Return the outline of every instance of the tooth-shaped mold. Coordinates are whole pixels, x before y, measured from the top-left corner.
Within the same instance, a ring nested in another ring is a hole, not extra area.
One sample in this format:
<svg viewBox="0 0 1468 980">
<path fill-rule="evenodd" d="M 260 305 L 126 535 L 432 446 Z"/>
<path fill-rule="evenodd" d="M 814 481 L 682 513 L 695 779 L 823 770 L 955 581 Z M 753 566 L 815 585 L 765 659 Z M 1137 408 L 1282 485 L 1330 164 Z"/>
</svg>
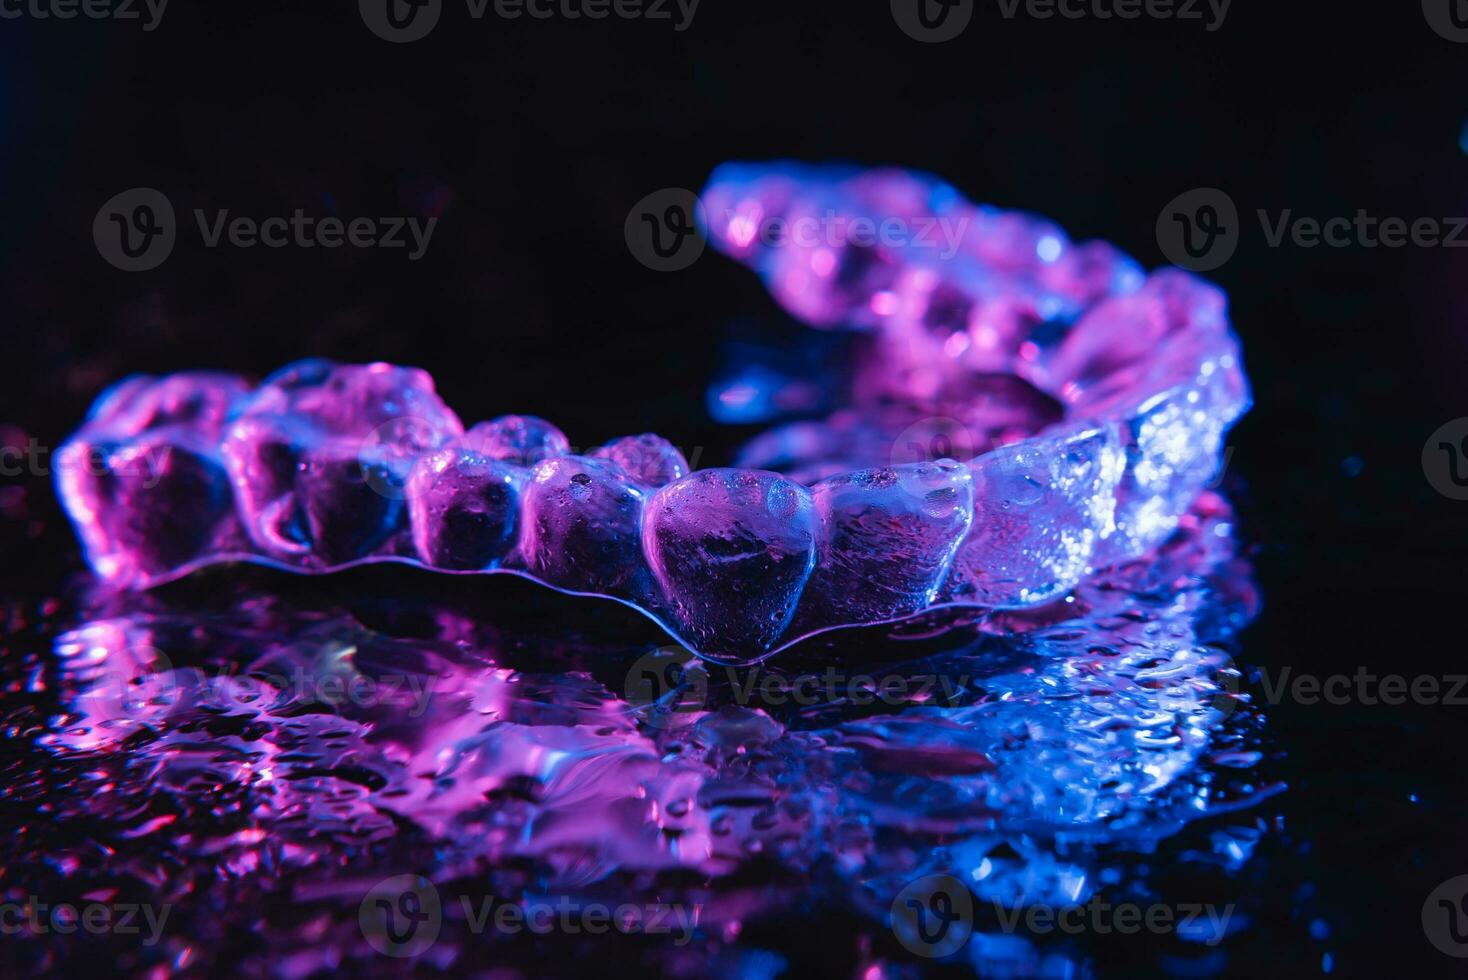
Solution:
<svg viewBox="0 0 1468 980">
<path fill-rule="evenodd" d="M 578 456 L 559 456 L 537 464 L 524 493 L 520 556 L 527 570 L 549 584 L 572 591 L 621 595 L 637 589 L 644 567 L 639 546 L 639 526 L 646 493 L 621 468 L 607 461 Z"/>
<path fill-rule="evenodd" d="M 1034 440 L 996 450 L 970 463 L 974 484 L 975 513 L 972 529 L 958 552 L 943 595 L 946 600 L 998 607 L 1030 606 L 1062 595 L 1077 583 L 1086 570 L 1099 541 L 1114 532 L 1115 492 L 1125 463 L 1119 435 L 1114 427 Z"/>
<path fill-rule="evenodd" d="M 1032 215 L 968 203 L 951 184 L 930 175 L 889 169 L 863 171 L 841 166 L 730 163 L 717 168 L 702 196 L 711 244 L 759 271 L 774 297 L 794 315 L 815 326 L 899 329 L 910 325 L 971 333 L 973 342 L 953 357 L 987 371 L 998 368 L 984 359 L 1003 349 L 1011 358 L 1030 329 L 1046 321 L 1071 319 L 1096 299 L 1137 289 L 1145 278 L 1136 262 L 1105 243 L 1072 243 L 1055 224 Z"/>
<path fill-rule="evenodd" d="M 462 442 L 465 447 L 490 460 L 502 461 L 529 468 L 543 460 L 570 453 L 568 440 L 561 430 L 546 420 L 532 416 L 509 415 L 475 425 L 465 435 Z"/>
<path fill-rule="evenodd" d="M 1247 410 L 1251 396 L 1238 364 L 1238 347 L 1227 328 L 1225 296 L 1216 288 L 1178 271 L 1164 270 L 1151 277 L 1137 293 L 1103 302 L 1081 319 L 1067 336 L 1046 368 L 1075 414 L 1121 419 L 1128 465 L 1117 493 L 1116 533 L 1103 541 L 1094 558 L 1097 566 L 1136 557 L 1165 539 L 1219 466 L 1223 438 L 1229 424 Z"/>
<path fill-rule="evenodd" d="M 1106 242 L 1092 241 L 1073 244 L 1062 251 L 1055 261 L 1039 265 L 1038 279 L 1044 287 L 1066 297 L 1080 308 L 1084 308 L 1111 295 L 1128 293 L 1139 287 L 1146 276 L 1139 264 Z"/>
<path fill-rule="evenodd" d="M 328 566 L 355 560 L 369 555 L 406 527 L 403 501 L 398 490 L 403 476 L 394 468 L 362 459 L 359 444 L 352 440 L 331 440 L 309 449 L 300 458 L 294 480 L 295 525 L 292 530 L 307 542 L 311 557 Z"/>
<path fill-rule="evenodd" d="M 58 451 L 56 477 L 59 493 L 99 573 L 120 585 L 139 586 L 233 546 L 240 537 L 228 481 L 217 444 L 224 421 L 249 391 L 241 377 L 221 373 L 191 372 L 158 379 L 137 377 L 121 383 L 99 399 L 81 430 Z"/>
<path fill-rule="evenodd" d="M 1102 544 L 1094 563 L 1099 566 L 1137 557 L 1167 538 L 1194 500 L 1200 487 L 1208 485 L 1219 472 L 1227 420 L 1242 414 L 1249 404 L 1249 393 L 1235 370 L 1236 355 L 1224 353 L 1198 361 L 1195 381 L 1179 385 L 1151 397 L 1124 416 L 1123 427 L 1128 464 L 1117 493 L 1116 534 Z"/>
<path fill-rule="evenodd" d="M 1198 366 L 1159 356 L 1170 343 L 1189 340 L 1206 348 L 1228 342 L 1225 299 L 1220 290 L 1177 270 L 1165 270 L 1150 277 L 1138 292 L 1109 298 L 1083 315 L 1042 368 L 1050 386 L 1079 411 L 1104 414 L 1109 407 L 1142 391 L 1144 398 L 1168 387 L 1168 375 L 1175 381 L 1189 378 Z"/>
<path fill-rule="evenodd" d="M 682 452 L 666 440 L 651 433 L 621 438 L 593 451 L 592 457 L 610 459 L 639 482 L 649 487 L 657 488 L 684 477 L 690 472 L 690 467 Z"/>
<path fill-rule="evenodd" d="M 667 608 L 682 635 L 703 655 L 732 662 L 756 659 L 771 651 L 788 626 L 815 562 L 817 531 L 810 491 L 774 473 L 744 470 L 714 469 L 696 472 L 659 490 L 648 503 L 642 530 L 643 547 Z"/>
<path fill-rule="evenodd" d="M 802 601 L 795 632 L 825 624 L 847 622 L 878 622 L 908 616 L 932 604 L 947 575 L 956 551 L 973 524 L 973 483 L 967 467 L 950 459 L 842 474 L 819 482 L 811 490 L 820 533 L 819 557 Z"/>
<path fill-rule="evenodd" d="M 413 539 L 418 556 L 432 567 L 450 570 L 481 570 L 495 567 L 515 544 L 519 523 L 521 489 L 530 475 L 525 469 L 487 458 L 457 442 L 421 458 L 414 466 L 407 481 L 407 496 Z"/>
<path fill-rule="evenodd" d="M 383 364 L 348 366 L 313 359 L 291 365 L 268 378 L 225 433 L 223 451 L 246 532 L 259 549 L 276 560 L 306 567 L 328 567 L 374 555 L 408 553 L 403 483 L 417 458 L 463 432 L 459 418 L 440 401 L 426 372 Z"/>
<path fill-rule="evenodd" d="M 1088 424 L 1117 433 L 1126 466 L 1116 493 L 1114 533 L 1090 526 L 1064 529 L 1076 541 L 1016 545 L 1011 559 L 991 555 L 992 563 L 1012 566 L 1014 586 L 984 587 L 979 567 L 960 562 L 944 595 L 959 602 L 1025 603 L 1058 593 L 1090 547 L 1094 564 L 1136 557 L 1171 531 L 1217 464 L 1223 432 L 1250 404 L 1222 292 L 1178 269 L 1146 276 L 1134 261 L 1104 243 L 1073 243 L 1049 221 L 965 202 L 950 185 L 928 176 L 781 163 L 725 165 L 715 172 L 705 196 L 711 243 L 754 268 L 786 309 L 815 326 L 838 325 L 878 330 L 868 368 L 857 380 L 854 409 L 822 423 L 801 423 L 751 443 L 743 458 L 754 463 L 784 456 L 780 469 L 805 474 L 827 467 L 829 438 L 804 447 L 789 436 L 822 427 L 860 433 L 846 415 L 877 423 L 890 402 L 935 406 L 969 426 L 976 450 L 1037 435 L 1030 424 L 1015 432 L 991 429 L 960 393 L 976 372 L 1009 372 L 1052 396 L 1067 410 L 1057 432 Z M 951 257 L 912 238 L 878 246 L 888 283 L 878 292 L 863 292 L 864 278 L 846 275 L 841 257 L 807 248 L 819 266 L 791 297 L 790 269 L 804 259 L 784 257 L 761 238 L 760 229 L 807 214 L 818 204 L 845 222 L 856 216 L 885 215 L 956 233 L 960 248 Z M 984 532 L 985 486 L 975 485 L 980 512 L 964 554 L 972 556 Z M 857 443 L 846 464 L 879 458 Z M 1055 438 L 1041 429 L 1037 449 L 1052 450 Z M 1000 515 L 1010 534 L 1018 534 L 1010 517 Z M 1026 556 L 1039 565 L 1021 575 Z"/>
<path fill-rule="evenodd" d="M 1060 597 L 1089 569 L 1138 558 L 1172 532 L 1216 469 L 1227 428 L 1250 406 L 1249 389 L 1220 290 L 1177 269 L 1145 276 L 1133 260 L 1102 243 L 1075 243 L 1044 219 L 969 203 L 945 182 L 922 174 L 781 164 L 722 166 L 704 194 L 704 217 L 714 247 L 751 264 L 785 308 L 813 325 L 867 331 L 875 336 L 826 348 L 851 353 L 846 404 L 829 378 L 820 381 L 833 414 L 790 424 L 749 442 L 737 460 L 752 469 L 690 472 L 684 455 L 657 435 L 620 438 L 580 458 L 557 427 L 532 416 L 505 416 L 465 432 L 422 371 L 304 361 L 273 375 L 251 396 L 237 377 L 197 374 L 127 382 L 106 395 L 58 457 L 58 489 L 97 572 L 113 583 L 144 588 L 212 561 L 255 560 L 313 573 L 381 559 L 405 559 L 448 570 L 521 573 L 564 590 L 604 595 L 635 605 L 706 657 L 754 660 L 819 630 L 897 618 L 933 605 L 1019 607 Z M 879 234 L 875 243 L 855 240 L 858 221 Z M 899 241 L 882 237 L 883 219 L 898 221 Z M 791 238 L 795 220 L 816 237 Z"/>
</svg>

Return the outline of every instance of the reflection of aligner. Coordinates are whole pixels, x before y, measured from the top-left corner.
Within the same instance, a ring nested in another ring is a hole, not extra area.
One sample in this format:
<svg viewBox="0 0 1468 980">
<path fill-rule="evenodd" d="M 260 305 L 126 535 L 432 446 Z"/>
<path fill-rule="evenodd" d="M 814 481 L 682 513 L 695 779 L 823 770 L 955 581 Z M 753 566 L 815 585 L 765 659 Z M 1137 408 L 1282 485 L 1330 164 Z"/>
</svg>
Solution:
<svg viewBox="0 0 1468 980">
<path fill-rule="evenodd" d="M 340 805 L 373 828 L 392 813 L 471 853 L 556 858 L 571 849 L 616 867 L 696 867 L 720 875 L 750 857 L 750 840 L 769 846 L 798 834 L 811 845 L 780 853 L 796 864 L 843 838 L 846 812 L 865 812 L 878 832 L 921 835 L 937 813 L 968 848 L 996 829 L 1095 824 L 1144 807 L 1152 814 L 1176 806 L 1181 819 L 1197 819 L 1218 801 L 1218 784 L 1192 788 L 1185 776 L 1211 746 L 1210 730 L 1227 710 L 1228 692 L 1213 679 L 1227 658 L 1199 638 L 1226 639 L 1256 612 L 1246 567 L 1236 561 L 1226 504 L 1209 495 L 1155 563 L 1133 563 L 1077 588 L 1075 601 L 1008 615 L 1004 637 L 965 628 L 939 633 L 921 660 L 885 667 L 892 643 L 808 672 L 843 680 L 824 684 L 809 705 L 767 696 L 762 672 L 713 671 L 718 681 L 663 727 L 619 683 L 630 653 L 612 640 L 583 652 L 610 667 L 599 677 L 563 668 L 583 640 L 576 629 L 547 625 L 532 640 L 547 652 L 527 674 L 499 665 L 527 636 L 466 638 L 466 625 L 428 598 L 403 620 L 406 637 L 383 632 L 286 594 L 267 604 L 247 593 L 207 613 L 161 612 L 136 596 L 116 596 L 115 618 L 85 624 L 57 639 L 57 650 L 70 659 L 123 669 L 142 637 L 168 646 L 184 662 L 215 655 L 233 667 L 180 673 L 177 713 L 139 716 L 116 732 L 85 719 L 46 744 L 61 750 L 114 749 L 141 724 L 159 734 L 124 749 L 156 764 L 163 783 L 207 792 L 189 780 L 202 760 L 230 765 L 237 785 L 258 789 L 269 829 L 299 828 L 301 805 L 320 796 L 330 807 L 312 814 L 310 828 L 341 826 Z M 313 711 L 299 710 L 340 671 L 372 673 L 377 669 L 410 672 L 433 685 L 416 713 L 395 700 L 317 699 Z M 864 676 L 882 682 L 914 673 L 952 682 L 961 697 L 935 697 L 926 683 L 901 685 L 901 696 L 870 708 L 845 700 L 853 679 Z M 234 677 L 298 677 L 282 699 L 223 704 L 222 682 Z M 199 725 L 222 710 L 251 720 L 249 736 L 235 724 Z M 1099 829 L 1122 835 L 1173 825 L 1161 820 Z M 422 636 L 427 611 L 439 614 L 439 628 Z M 1155 795 L 1174 783 L 1185 798 L 1180 802 Z"/>
<path fill-rule="evenodd" d="M 97 573 L 120 586 L 146 587 L 213 562 L 244 559 L 312 573 L 390 559 L 456 572 L 510 572 L 568 592 L 613 597 L 649 615 L 691 649 L 714 659 L 751 662 L 825 628 L 894 621 L 936 606 L 1025 607 L 1063 596 L 1092 569 L 1141 555 L 1171 533 L 1216 466 L 1224 430 L 1248 406 L 1248 393 L 1219 290 L 1174 270 L 1143 278 L 1133 262 L 1104 244 L 1073 245 L 1053 226 L 1032 217 L 969 205 L 939 181 L 892 171 L 863 173 L 796 167 L 727 167 L 716 173 L 705 197 L 713 243 L 756 267 L 788 309 L 816 325 L 865 328 L 877 338 L 858 370 L 853 406 L 825 420 L 767 434 L 745 450 L 742 470 L 691 470 L 682 453 L 657 435 L 630 436 L 577 456 L 560 430 L 539 419 L 511 415 L 466 430 L 423 371 L 380 364 L 353 367 L 308 360 L 279 371 L 253 392 L 233 376 L 194 374 L 130 381 L 102 400 L 62 454 L 57 484 Z M 951 255 L 908 241 L 897 246 L 766 245 L 729 232 L 742 215 L 882 214 L 881 209 L 912 223 L 929 210 L 963 231 Z M 91 450 L 168 446 L 153 485 L 79 465 Z"/>
<path fill-rule="evenodd" d="M 66 686 L 76 692 L 69 706 L 78 718 L 61 733 L 51 737 L 52 741 L 75 751 L 92 750 L 125 738 L 142 726 L 156 723 L 177 701 L 176 677 L 169 658 L 152 645 L 153 637 L 147 625 L 124 618 L 91 621 L 58 636 L 54 647 Z"/>
</svg>

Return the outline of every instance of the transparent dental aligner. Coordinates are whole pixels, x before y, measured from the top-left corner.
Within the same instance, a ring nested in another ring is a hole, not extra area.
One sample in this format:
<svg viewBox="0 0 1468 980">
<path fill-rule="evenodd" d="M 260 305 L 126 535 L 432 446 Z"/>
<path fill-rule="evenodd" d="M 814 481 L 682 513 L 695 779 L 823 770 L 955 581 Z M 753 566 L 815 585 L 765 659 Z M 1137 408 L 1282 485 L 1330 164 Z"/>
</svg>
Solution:
<svg viewBox="0 0 1468 980">
<path fill-rule="evenodd" d="M 254 388 L 237 376 L 203 372 L 127 380 L 104 395 L 58 457 L 57 487 L 97 575 L 118 587 L 147 588 L 209 564 L 241 560 L 318 573 L 369 562 L 402 561 L 452 573 L 515 573 L 569 593 L 605 596 L 637 607 L 701 657 L 751 663 L 821 630 L 898 620 L 937 607 L 1021 608 L 1061 598 L 1094 569 L 1140 557 L 1170 534 L 1218 466 L 1224 432 L 1250 404 L 1239 353 L 1219 290 L 1176 269 L 1145 276 L 1134 262 L 1104 244 L 1074 244 L 1045 220 L 967 203 L 946 183 L 917 174 L 790 165 L 721 167 L 702 198 L 711 243 L 757 270 L 786 309 L 814 326 L 864 331 L 844 406 L 833 415 L 772 430 L 747 445 L 736 469 L 693 470 L 674 446 L 654 434 L 630 435 L 580 455 L 555 425 L 529 416 L 507 416 L 466 428 L 418 368 L 305 361 L 283 368 Z M 809 231 L 771 235 L 774 220 Z M 886 236 L 854 235 L 888 221 Z"/>
<path fill-rule="evenodd" d="M 250 390 L 243 378 L 221 373 L 189 371 L 158 380 L 134 376 L 99 396 L 81 430 L 57 452 L 56 481 L 61 500 L 77 529 L 93 569 L 106 580 L 128 587 L 145 586 L 176 574 L 180 568 L 220 550 L 237 551 L 248 549 L 220 448 L 224 429 Z"/>
</svg>

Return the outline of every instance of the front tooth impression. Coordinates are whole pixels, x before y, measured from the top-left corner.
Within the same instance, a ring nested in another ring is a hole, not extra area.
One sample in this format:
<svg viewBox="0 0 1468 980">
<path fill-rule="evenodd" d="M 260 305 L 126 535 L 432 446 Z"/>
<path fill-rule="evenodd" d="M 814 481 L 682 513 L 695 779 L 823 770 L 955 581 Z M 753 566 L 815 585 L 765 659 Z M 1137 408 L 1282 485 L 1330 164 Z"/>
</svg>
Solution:
<svg viewBox="0 0 1468 980">
<path fill-rule="evenodd" d="M 457 443 L 419 459 L 407 481 L 407 496 L 415 547 L 419 556 L 432 567 L 453 570 L 481 570 L 496 567 L 514 544 L 519 520 L 520 489 L 529 475 L 524 469 L 489 459 Z"/>
<path fill-rule="evenodd" d="M 188 562 L 207 557 L 237 533 L 232 493 L 217 445 L 224 419 L 246 395 L 244 380 L 232 375 L 193 372 L 160 379 L 137 378 L 124 383 L 99 400 L 84 427 L 56 454 L 58 487 L 99 574 L 121 584 L 142 585 Z"/>
<path fill-rule="evenodd" d="M 546 583 L 573 591 L 624 594 L 634 587 L 643 568 L 639 546 L 638 528 L 646 491 L 635 483 L 621 468 L 608 461 L 577 456 L 560 456 L 541 462 L 534 470 L 525 491 L 520 551 L 526 568 Z"/>
<path fill-rule="evenodd" d="M 328 566 L 356 560 L 378 551 L 405 528 L 404 482 L 417 458 L 463 432 L 459 419 L 438 397 L 426 372 L 382 364 L 338 365 L 323 361 L 307 361 L 289 366 L 267 379 L 229 430 L 222 447 L 247 533 L 264 553 L 299 564 Z"/>
<path fill-rule="evenodd" d="M 643 525 L 643 547 L 668 607 L 685 639 L 704 654 L 717 659 L 750 660 L 770 652 L 789 624 L 816 559 L 816 520 L 809 490 L 776 474 L 758 471 L 716 469 L 700 471 L 659 490 L 650 501 Z"/>
<path fill-rule="evenodd" d="M 821 526 L 820 558 L 802 604 L 801 623 L 816 627 L 838 623 L 875 622 L 911 615 L 932 603 L 973 520 L 973 488 L 969 470 L 962 463 L 946 460 L 842 474 L 820 482 L 812 490 L 816 514 Z"/>
<path fill-rule="evenodd" d="M 998 607 L 1030 606 L 1062 596 L 1080 580 L 1099 541 L 1114 532 L 1115 491 L 1124 466 L 1118 434 L 1110 427 L 1000 448 L 971 463 L 975 492 L 974 528 L 959 550 L 945 591 L 953 598 Z"/>
<path fill-rule="evenodd" d="M 534 416 L 509 415 L 475 425 L 464 436 L 462 442 L 465 447 L 488 459 L 502 461 L 528 467 L 547 459 L 569 453 L 569 444 L 565 435 L 552 423 Z"/>
<path fill-rule="evenodd" d="M 690 467 L 682 452 L 666 440 L 654 434 L 647 434 L 620 438 L 592 452 L 594 457 L 611 459 L 641 483 L 651 487 L 660 487 L 688 475 Z"/>
</svg>

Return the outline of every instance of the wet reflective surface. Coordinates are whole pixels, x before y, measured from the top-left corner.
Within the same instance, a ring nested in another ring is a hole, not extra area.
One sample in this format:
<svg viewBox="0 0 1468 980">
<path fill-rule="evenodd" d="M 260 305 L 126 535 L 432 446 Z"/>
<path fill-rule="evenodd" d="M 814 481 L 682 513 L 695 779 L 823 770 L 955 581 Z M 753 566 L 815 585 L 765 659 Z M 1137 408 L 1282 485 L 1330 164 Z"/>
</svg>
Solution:
<svg viewBox="0 0 1468 980">
<path fill-rule="evenodd" d="M 16 967 L 77 969 L 97 955 L 143 975 L 239 970 L 277 976 L 426 970 L 508 969 L 507 975 L 572 975 L 595 962 L 671 975 L 774 975 L 798 967 L 781 935 L 823 929 L 831 970 L 870 977 L 955 967 L 1002 973 L 1069 975 L 1123 962 L 1192 975 L 1226 968 L 1231 937 L 1249 931 L 1254 911 L 1240 880 L 1255 846 L 1269 835 L 1269 800 L 1284 787 L 1270 777 L 1263 718 L 1239 689 L 1229 650 L 1259 607 L 1248 565 L 1237 556 L 1227 505 L 1208 494 L 1158 559 L 1103 575 L 1067 600 L 1021 616 L 935 620 L 828 634 L 752 670 L 697 664 L 623 608 L 563 598 L 520 582 L 487 599 L 481 585 L 449 586 L 402 568 L 365 569 L 304 592 L 289 577 L 229 568 L 141 596 L 87 590 L 34 610 L 12 609 L 5 669 L 4 901 L 138 906 L 136 935 L 27 928 L 5 944 Z M 938 941 L 903 924 L 905 902 L 934 874 L 962 880 L 967 901 Z M 1108 928 L 1107 908 L 1171 907 L 1176 921 L 1133 936 Z M 1090 924 L 1066 930 L 1014 914 L 1085 906 Z"/>
</svg>

